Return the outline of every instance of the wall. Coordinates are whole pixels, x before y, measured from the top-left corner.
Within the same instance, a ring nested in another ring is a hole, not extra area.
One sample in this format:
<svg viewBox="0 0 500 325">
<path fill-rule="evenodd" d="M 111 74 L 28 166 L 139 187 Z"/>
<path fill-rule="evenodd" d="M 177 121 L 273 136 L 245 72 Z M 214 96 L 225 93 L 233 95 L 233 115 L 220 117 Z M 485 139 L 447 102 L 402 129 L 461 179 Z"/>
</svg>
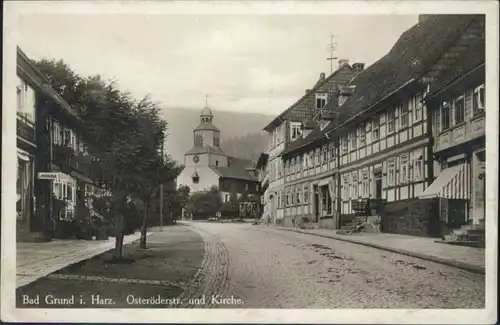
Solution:
<svg viewBox="0 0 500 325">
<path fill-rule="evenodd" d="M 436 135 L 434 147 L 434 151 L 438 152 L 481 137 L 485 135 L 485 119 L 484 110 L 475 114 L 473 111 L 473 92 L 477 85 L 466 90 L 463 94 L 465 98 L 465 118 L 463 123 L 455 123 L 454 110 L 450 113 L 451 117 L 450 129 L 442 130 L 442 123 L 441 119 L 442 113 L 442 107 L 439 106 L 433 109 L 435 114 L 433 126 Z M 451 97 L 451 95 L 440 96 L 439 102 L 458 97 L 458 95 Z"/>
<path fill-rule="evenodd" d="M 191 166 L 186 166 L 182 172 L 177 179 L 177 186 L 183 185 L 187 185 L 190 189 L 192 193 L 198 191 L 202 191 L 210 189 L 211 186 L 218 186 L 219 181 L 219 177 L 210 167 L 204 166 L 197 167 Z M 195 184 L 192 180 L 192 175 L 196 172 L 199 176 L 199 183 Z"/>
<path fill-rule="evenodd" d="M 381 228 L 381 232 L 428 237 L 437 237 L 441 236 L 440 230 L 439 213 L 439 203 L 438 199 L 414 199 L 412 200 L 406 200 L 388 203 L 382 208 Z"/>
</svg>

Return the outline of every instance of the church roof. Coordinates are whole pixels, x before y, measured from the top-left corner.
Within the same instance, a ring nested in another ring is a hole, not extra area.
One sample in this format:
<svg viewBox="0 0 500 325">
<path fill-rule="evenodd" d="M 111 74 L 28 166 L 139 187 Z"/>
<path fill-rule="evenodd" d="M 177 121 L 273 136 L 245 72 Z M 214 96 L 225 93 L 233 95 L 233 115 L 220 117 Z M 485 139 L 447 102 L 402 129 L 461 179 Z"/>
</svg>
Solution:
<svg viewBox="0 0 500 325">
<path fill-rule="evenodd" d="M 203 130 L 220 131 L 217 127 L 210 122 L 201 122 L 194 130 L 194 131 L 199 130 Z"/>
<path fill-rule="evenodd" d="M 207 106 L 203 108 L 201 112 L 200 117 L 205 117 L 207 116 L 212 117 L 213 115 L 212 110 Z"/>
<path fill-rule="evenodd" d="M 214 153 L 219 154 L 226 155 L 223 150 L 217 147 L 213 147 L 206 145 L 202 147 L 195 147 L 191 148 L 187 153 L 186 151 L 186 155 L 199 154 L 210 153 Z"/>
<path fill-rule="evenodd" d="M 211 166 L 211 169 L 215 172 L 221 177 L 225 178 L 229 178 L 245 180 L 254 181 L 258 181 L 257 177 L 256 177 L 249 172 L 243 168 L 239 167 L 227 167 Z"/>
</svg>

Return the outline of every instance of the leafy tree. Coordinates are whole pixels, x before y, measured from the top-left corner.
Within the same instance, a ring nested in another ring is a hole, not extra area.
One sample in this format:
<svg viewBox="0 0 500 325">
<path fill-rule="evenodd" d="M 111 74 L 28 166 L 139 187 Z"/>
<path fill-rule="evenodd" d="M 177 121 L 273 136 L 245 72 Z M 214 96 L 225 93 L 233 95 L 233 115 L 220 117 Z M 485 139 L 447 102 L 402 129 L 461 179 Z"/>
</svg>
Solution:
<svg viewBox="0 0 500 325">
<path fill-rule="evenodd" d="M 152 102 L 148 96 L 139 101 L 135 100 L 130 93 L 120 91 L 116 82 L 103 80 L 100 76 L 81 77 L 62 61 L 42 60 L 34 63 L 47 77 L 56 91 L 76 110 L 83 121 L 82 135 L 87 139 L 91 139 L 92 143 L 89 149 L 96 159 L 101 171 L 95 180 L 100 186 L 111 191 L 112 197 L 109 207 L 115 226 L 115 247 L 114 260 L 121 260 L 124 234 L 127 220 L 133 223 L 130 216 L 137 209 L 130 206 L 132 197 L 139 197 L 143 203 L 142 212 L 142 233 L 144 237 L 140 244 L 145 246 L 145 238 L 148 206 L 152 195 L 161 184 L 176 177 L 183 168 L 160 152 L 164 142 L 167 125 L 160 117 L 158 104 Z"/>
<path fill-rule="evenodd" d="M 193 214 L 194 218 L 201 219 L 206 219 L 215 216 L 222 206 L 222 200 L 220 196 L 220 192 L 217 186 L 213 186 L 209 191 L 193 193 L 190 197 L 187 207 L 188 212 Z"/>
</svg>

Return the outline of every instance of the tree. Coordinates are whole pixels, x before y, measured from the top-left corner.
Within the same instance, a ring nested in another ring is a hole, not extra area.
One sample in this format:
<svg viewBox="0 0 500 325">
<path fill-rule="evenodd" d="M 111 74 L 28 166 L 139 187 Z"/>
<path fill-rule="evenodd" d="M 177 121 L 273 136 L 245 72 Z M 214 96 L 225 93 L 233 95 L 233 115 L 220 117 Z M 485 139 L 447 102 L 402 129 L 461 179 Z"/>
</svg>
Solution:
<svg viewBox="0 0 500 325">
<path fill-rule="evenodd" d="M 222 206 L 222 200 L 220 196 L 220 192 L 217 187 L 218 186 L 213 186 L 209 191 L 193 193 L 190 197 L 187 206 L 187 211 L 193 214 L 194 218 L 199 219 L 206 219 L 215 216 Z"/>
<path fill-rule="evenodd" d="M 159 149 L 165 140 L 167 125 L 160 117 L 158 104 L 152 102 L 148 96 L 139 101 L 135 100 L 129 92 L 121 92 L 115 81 L 105 81 L 99 76 L 81 77 L 62 61 L 41 60 L 35 64 L 49 80 L 54 89 L 77 111 L 84 124 L 83 137 L 93 140 L 89 150 L 96 158 L 95 164 L 99 165 L 101 172 L 94 181 L 112 193 L 109 210 L 115 225 L 115 246 L 114 259 L 118 261 L 122 259 L 123 238 L 126 221 L 124 217 L 136 212 L 131 203 L 133 197 L 140 198 L 143 204 L 142 211 L 142 231 L 145 235 L 147 208 L 152 194 L 161 183 L 176 177 L 182 168 L 174 161 L 163 156 Z"/>
<path fill-rule="evenodd" d="M 229 201 L 225 203 L 224 204 L 221 209 L 221 211 L 224 217 L 228 217 L 232 218 L 239 215 L 239 202 L 237 194 L 234 190 L 230 192 Z"/>
</svg>

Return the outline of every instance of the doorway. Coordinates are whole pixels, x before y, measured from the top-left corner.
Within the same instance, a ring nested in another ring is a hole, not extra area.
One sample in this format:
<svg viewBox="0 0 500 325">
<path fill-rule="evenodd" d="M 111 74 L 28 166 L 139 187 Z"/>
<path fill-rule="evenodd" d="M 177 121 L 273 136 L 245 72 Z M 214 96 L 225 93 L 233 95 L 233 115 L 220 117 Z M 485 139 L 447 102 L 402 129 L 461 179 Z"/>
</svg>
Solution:
<svg viewBox="0 0 500 325">
<path fill-rule="evenodd" d="M 378 201 L 379 200 L 382 198 L 382 172 L 380 171 L 378 171 L 374 173 L 375 185 L 375 197 Z"/>
<path fill-rule="evenodd" d="M 318 223 L 319 221 L 319 195 L 318 186 L 316 185 L 313 186 L 314 200 L 314 212 L 315 222 Z"/>
</svg>

